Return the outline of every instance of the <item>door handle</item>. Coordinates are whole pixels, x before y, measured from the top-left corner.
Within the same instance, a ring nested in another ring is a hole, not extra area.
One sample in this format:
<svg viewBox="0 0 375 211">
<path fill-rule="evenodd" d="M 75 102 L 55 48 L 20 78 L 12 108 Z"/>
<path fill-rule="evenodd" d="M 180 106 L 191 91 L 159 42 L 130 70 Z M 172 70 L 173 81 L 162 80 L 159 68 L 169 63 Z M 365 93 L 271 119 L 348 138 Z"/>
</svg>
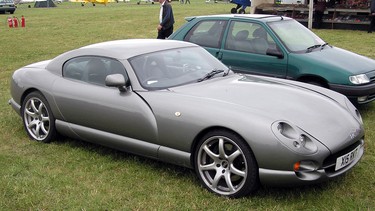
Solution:
<svg viewBox="0 0 375 211">
<path fill-rule="evenodd" d="M 221 60 L 222 58 L 223 53 L 221 52 L 217 52 L 216 55 L 217 59 Z"/>
</svg>

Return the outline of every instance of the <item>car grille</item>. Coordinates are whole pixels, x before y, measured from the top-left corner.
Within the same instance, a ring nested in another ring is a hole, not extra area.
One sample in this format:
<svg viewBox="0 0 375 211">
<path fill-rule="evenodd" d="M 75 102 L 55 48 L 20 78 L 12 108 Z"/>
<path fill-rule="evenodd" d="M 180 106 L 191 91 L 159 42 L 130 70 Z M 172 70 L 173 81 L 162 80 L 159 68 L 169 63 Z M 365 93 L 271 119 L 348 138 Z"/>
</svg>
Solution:
<svg viewBox="0 0 375 211">
<path fill-rule="evenodd" d="M 375 83 L 375 71 L 371 71 L 373 72 L 370 72 L 366 74 L 370 80 L 370 84 L 373 83 Z M 375 93 L 371 93 L 371 95 L 370 93 L 367 100 L 370 101 L 374 99 L 375 99 Z"/>
<path fill-rule="evenodd" d="M 371 83 L 375 83 L 375 71 L 371 71 L 373 72 L 367 73 L 368 78 L 369 76 L 370 82 Z"/>
<path fill-rule="evenodd" d="M 332 174 L 336 174 L 337 172 L 335 171 L 336 159 L 341 156 L 348 153 L 353 150 L 358 146 L 362 144 L 363 144 L 363 138 L 360 139 L 360 140 L 340 151 L 336 153 L 331 155 L 324 160 L 323 164 L 323 168 L 327 174 L 328 175 Z M 350 166 L 349 164 L 348 166 L 341 169 L 339 171 L 345 170 L 346 168 Z"/>
</svg>

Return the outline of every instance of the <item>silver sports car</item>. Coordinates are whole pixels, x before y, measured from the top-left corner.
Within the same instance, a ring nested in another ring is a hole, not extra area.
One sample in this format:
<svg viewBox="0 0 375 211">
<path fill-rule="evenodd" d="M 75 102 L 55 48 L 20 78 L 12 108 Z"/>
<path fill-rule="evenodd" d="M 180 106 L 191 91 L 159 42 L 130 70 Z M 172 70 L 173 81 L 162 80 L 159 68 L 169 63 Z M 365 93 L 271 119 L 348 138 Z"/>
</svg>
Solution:
<svg viewBox="0 0 375 211">
<path fill-rule="evenodd" d="M 342 175 L 358 163 L 364 152 L 364 130 L 361 117 L 357 109 L 341 94 L 315 86 L 287 80 L 234 73 L 205 50 L 195 44 L 169 40 L 151 40 L 143 39 L 112 41 L 90 45 L 63 54 L 51 60 L 40 62 L 26 66 L 14 72 L 11 83 L 11 98 L 9 102 L 13 108 L 22 118 L 25 129 L 32 140 L 49 143 L 58 134 L 110 147 L 143 156 L 195 169 L 199 179 L 208 190 L 217 194 L 232 197 L 241 197 L 255 191 L 260 184 L 285 186 L 317 183 Z"/>
</svg>

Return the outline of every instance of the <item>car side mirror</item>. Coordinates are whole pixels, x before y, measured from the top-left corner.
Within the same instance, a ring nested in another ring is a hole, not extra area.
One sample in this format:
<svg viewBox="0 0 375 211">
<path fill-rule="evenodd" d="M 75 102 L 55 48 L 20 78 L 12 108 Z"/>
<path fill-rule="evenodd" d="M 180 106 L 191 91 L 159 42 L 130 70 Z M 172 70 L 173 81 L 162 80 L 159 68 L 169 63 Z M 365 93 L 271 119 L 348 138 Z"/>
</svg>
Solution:
<svg viewBox="0 0 375 211">
<path fill-rule="evenodd" d="M 274 56 L 280 59 L 283 59 L 284 57 L 283 53 L 278 49 L 267 49 L 266 54 L 272 56 Z"/>
<path fill-rule="evenodd" d="M 126 85 L 129 84 L 129 79 L 126 80 L 124 76 L 121 74 L 110 74 L 112 75 L 108 75 L 105 80 L 105 85 L 109 87 L 117 87 L 120 91 L 121 92 L 126 92 L 127 90 Z"/>
</svg>

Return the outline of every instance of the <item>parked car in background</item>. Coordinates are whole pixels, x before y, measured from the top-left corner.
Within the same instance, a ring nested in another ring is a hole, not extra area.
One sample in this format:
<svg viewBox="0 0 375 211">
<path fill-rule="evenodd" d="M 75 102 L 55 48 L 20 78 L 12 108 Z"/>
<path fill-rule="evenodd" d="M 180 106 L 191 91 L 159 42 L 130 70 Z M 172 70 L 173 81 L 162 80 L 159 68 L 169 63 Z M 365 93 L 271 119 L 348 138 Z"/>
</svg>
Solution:
<svg viewBox="0 0 375 211">
<path fill-rule="evenodd" d="M 170 36 L 169 39 L 188 41 L 202 46 L 234 71 L 290 79 L 321 86 L 344 94 L 354 102 L 360 104 L 368 103 L 375 100 L 375 60 L 368 58 L 328 44 L 304 26 L 292 18 L 270 15 L 253 14 L 218 15 L 193 17 L 186 18 L 187 23 Z"/>
<path fill-rule="evenodd" d="M 15 12 L 16 8 L 13 0 L 0 0 L 0 14 L 3 14 L 9 12 L 7 13 L 13 14 Z"/>
<path fill-rule="evenodd" d="M 53 59 L 28 65 L 15 71 L 11 80 L 11 106 L 21 116 L 25 130 L 31 139 L 42 142 L 52 141 L 57 133 L 155 159 L 195 169 L 197 176 L 205 188 L 217 194 L 232 197 L 241 197 L 255 191 L 261 183 L 276 186 L 294 186 L 318 183 L 343 175 L 354 167 L 363 156 L 365 139 L 362 119 L 358 111 L 345 96 L 324 88 L 288 80 L 243 74 L 236 74 L 201 47 L 191 43 L 171 40 L 141 39 L 113 41 L 95 44 L 70 51 Z"/>
</svg>

